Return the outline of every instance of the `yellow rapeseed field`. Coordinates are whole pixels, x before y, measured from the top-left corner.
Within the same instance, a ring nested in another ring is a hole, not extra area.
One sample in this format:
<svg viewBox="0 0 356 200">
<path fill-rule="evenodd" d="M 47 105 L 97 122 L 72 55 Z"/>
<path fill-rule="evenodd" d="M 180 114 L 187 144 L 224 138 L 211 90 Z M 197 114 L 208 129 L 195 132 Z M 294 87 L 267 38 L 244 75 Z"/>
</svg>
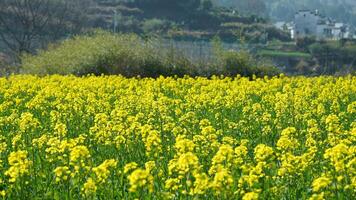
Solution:
<svg viewBox="0 0 356 200">
<path fill-rule="evenodd" d="M 119 76 L 84 77 L 64 76 L 50 76 L 42 77 L 19 75 L 0 79 L 0 198 L 11 199 L 231 199 L 356 199 L 356 77 L 318 77 L 312 78 L 282 76 L 269 79 L 225 78 L 220 77 L 206 78 L 126 78 Z"/>
</svg>

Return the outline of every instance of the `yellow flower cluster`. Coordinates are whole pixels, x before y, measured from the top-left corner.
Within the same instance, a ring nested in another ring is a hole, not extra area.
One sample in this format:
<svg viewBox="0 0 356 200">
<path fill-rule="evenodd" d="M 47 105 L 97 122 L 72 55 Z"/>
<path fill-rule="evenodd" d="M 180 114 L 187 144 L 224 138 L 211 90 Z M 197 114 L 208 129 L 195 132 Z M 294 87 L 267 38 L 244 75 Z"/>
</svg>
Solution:
<svg viewBox="0 0 356 200">
<path fill-rule="evenodd" d="M 336 77 L 292 77 L 256 78 L 252 80 L 240 77 L 230 78 L 218 77 L 204 78 L 178 77 L 140 78 L 126 78 L 119 76 L 90 76 L 80 77 L 55 75 L 42 77 L 19 75 L 0 79 L 0 196 L 6 199 L 239 199 L 247 200 L 262 199 L 355 199 L 356 192 L 356 76 Z"/>
<path fill-rule="evenodd" d="M 82 191 L 83 191 L 85 196 L 89 196 L 95 194 L 97 190 L 97 187 L 95 183 L 92 178 L 88 178 L 88 180 L 84 183 Z"/>
<path fill-rule="evenodd" d="M 142 169 L 135 169 L 128 177 L 128 179 L 131 186 L 129 190 L 131 192 L 135 192 L 139 190 L 140 189 L 147 190 L 152 193 L 153 191 L 153 177 L 147 169 L 146 170 Z"/>
<path fill-rule="evenodd" d="M 103 163 L 96 167 L 94 167 L 90 170 L 94 173 L 94 179 L 93 177 L 89 177 L 84 184 L 82 189 L 82 193 L 86 198 L 91 197 L 96 194 L 96 192 L 98 188 L 98 186 L 102 186 L 105 187 L 106 182 L 109 177 L 111 173 L 110 169 L 115 169 L 117 165 L 117 161 L 114 159 L 108 159 L 110 160 L 105 160 Z"/>
<path fill-rule="evenodd" d="M 10 167 L 4 174 L 7 176 L 9 176 L 9 182 L 12 183 L 16 182 L 19 179 L 23 176 L 27 174 L 29 174 L 29 168 L 31 167 L 32 163 L 32 161 L 29 161 L 27 157 L 28 152 L 26 151 L 24 151 L 20 150 L 22 151 L 12 152 L 11 152 L 8 158 L 8 160 Z"/>
<path fill-rule="evenodd" d="M 117 161 L 113 160 L 115 159 L 111 159 L 109 160 L 105 160 L 102 164 L 97 167 L 95 167 L 92 169 L 96 176 L 99 183 L 105 183 L 105 182 L 108 177 L 110 173 L 109 168 L 115 168 L 117 165 Z"/>
</svg>

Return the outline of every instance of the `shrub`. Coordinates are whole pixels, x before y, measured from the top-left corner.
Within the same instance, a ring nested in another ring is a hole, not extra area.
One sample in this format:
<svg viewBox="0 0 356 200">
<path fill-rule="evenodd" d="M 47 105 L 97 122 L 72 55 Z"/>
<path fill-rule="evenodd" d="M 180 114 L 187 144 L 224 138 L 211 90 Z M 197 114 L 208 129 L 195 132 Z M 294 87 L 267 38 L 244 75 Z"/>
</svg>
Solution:
<svg viewBox="0 0 356 200">
<path fill-rule="evenodd" d="M 242 76 L 250 76 L 254 73 L 251 64 L 251 56 L 245 51 L 238 51 L 240 52 L 234 51 L 229 51 L 227 52 L 226 52 L 223 59 L 224 61 L 224 72 L 227 74 L 225 75 L 234 76 L 238 74 Z"/>
<path fill-rule="evenodd" d="M 224 63 L 223 66 L 224 68 L 223 73 L 228 76 L 235 76 L 239 74 L 239 75 L 247 77 L 251 77 L 254 75 L 258 76 L 256 77 L 273 76 L 277 75 L 281 72 L 280 71 L 270 63 L 268 61 L 264 60 L 259 61 L 246 51 L 242 50 L 238 51 L 230 51 L 225 53 L 223 59 Z"/>
<path fill-rule="evenodd" d="M 57 45 L 49 47 L 47 50 L 39 52 L 37 56 L 27 55 L 22 56 L 22 68 L 24 73 L 39 74 L 70 74 L 81 75 L 90 73 L 99 74 L 121 74 L 126 76 L 145 75 L 154 71 L 150 66 L 162 67 L 162 63 L 160 63 L 159 55 L 154 52 L 157 52 L 149 42 L 144 41 L 135 35 L 116 35 L 104 32 L 97 32 L 94 34 L 74 37 L 73 39 L 69 39 Z"/>
<path fill-rule="evenodd" d="M 227 76 L 235 76 L 238 74 L 242 76 L 252 77 L 254 75 L 261 77 L 266 76 L 273 76 L 278 74 L 281 72 L 277 68 L 273 67 L 272 63 L 266 59 L 262 60 L 257 59 L 257 58 L 252 56 L 248 51 L 242 49 L 238 51 L 232 50 L 226 51 L 222 46 L 222 42 L 218 37 L 214 37 L 212 41 L 213 48 L 213 52 L 215 56 L 216 63 L 213 64 L 216 65 L 215 69 L 218 69 L 217 73 L 223 74 Z"/>
<path fill-rule="evenodd" d="M 23 73 L 44 75 L 49 74 L 70 74 L 79 75 L 94 74 L 98 75 L 103 74 L 120 74 L 127 77 L 141 76 L 144 77 L 173 76 L 175 75 L 181 77 L 185 75 L 196 76 L 204 76 L 221 75 L 234 76 L 238 74 L 245 76 L 251 76 L 254 74 L 259 74 L 263 75 L 268 74 L 275 75 L 275 69 L 265 66 L 263 68 L 255 67 L 260 65 L 247 51 L 228 51 L 218 47 L 220 42 L 216 42 L 215 46 L 220 50 L 215 50 L 213 61 L 194 61 L 177 49 L 162 48 L 159 44 L 160 40 L 144 40 L 136 35 L 130 34 L 113 34 L 99 31 L 94 33 L 76 37 L 64 41 L 56 45 L 49 46 L 47 50 L 42 50 L 36 55 L 25 55 L 21 57 Z"/>
</svg>

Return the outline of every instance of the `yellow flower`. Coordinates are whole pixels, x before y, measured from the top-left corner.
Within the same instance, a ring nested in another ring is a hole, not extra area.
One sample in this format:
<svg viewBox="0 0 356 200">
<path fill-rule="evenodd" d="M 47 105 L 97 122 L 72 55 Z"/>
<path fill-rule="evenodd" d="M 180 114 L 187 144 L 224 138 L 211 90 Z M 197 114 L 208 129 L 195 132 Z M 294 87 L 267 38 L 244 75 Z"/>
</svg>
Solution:
<svg viewBox="0 0 356 200">
<path fill-rule="evenodd" d="M 199 125 L 201 128 L 206 127 L 211 125 L 210 121 L 207 119 L 202 119 L 199 123 Z"/>
<path fill-rule="evenodd" d="M 109 159 L 111 160 L 106 160 L 100 165 L 92 169 L 96 176 L 99 183 L 104 183 L 107 179 L 110 173 L 109 167 L 110 168 L 115 168 L 117 165 L 117 161 L 113 160 L 115 159 Z"/>
<path fill-rule="evenodd" d="M 197 156 L 190 152 L 180 155 L 178 159 L 174 159 L 169 162 L 168 167 L 170 173 L 177 172 L 180 174 L 185 174 L 189 172 L 193 172 L 195 170 L 199 168 L 199 160 Z"/>
<path fill-rule="evenodd" d="M 328 131 L 331 132 L 339 133 L 340 129 L 339 124 L 339 119 L 336 115 L 332 114 L 327 117 L 325 121 L 327 128 Z"/>
<path fill-rule="evenodd" d="M 284 129 L 281 134 L 283 136 L 292 136 L 296 133 L 296 129 L 293 127 L 289 127 L 285 129 Z"/>
<path fill-rule="evenodd" d="M 7 147 L 6 138 L 0 135 L 0 153 L 2 153 L 6 151 L 7 149 Z"/>
<path fill-rule="evenodd" d="M 57 123 L 54 128 L 55 134 L 56 134 L 61 137 L 65 137 L 67 133 L 67 128 L 65 124 L 61 123 Z"/>
<path fill-rule="evenodd" d="M 0 181 L 0 198 L 20 198 L 21 193 L 31 194 L 29 198 L 40 199 L 42 194 L 30 191 L 42 191 L 46 180 L 53 178 L 55 183 L 48 185 L 45 198 L 78 198 L 78 191 L 83 199 L 137 198 L 176 199 L 295 199 L 299 197 L 316 200 L 341 198 L 352 199 L 356 186 L 356 136 L 355 107 L 356 76 L 330 77 L 271 77 L 259 78 L 229 77 L 193 78 L 189 77 L 127 78 L 120 76 L 89 76 L 81 77 L 56 75 L 41 77 L 25 75 L 18 75 L 0 78 L 0 169 L 2 173 Z M 137 167 L 144 164 L 144 168 Z"/>
<path fill-rule="evenodd" d="M 170 178 L 166 180 L 165 183 L 165 187 L 167 190 L 171 190 L 175 191 L 178 190 L 178 189 L 180 185 L 180 180 L 177 178 Z"/>
<path fill-rule="evenodd" d="M 312 184 L 313 190 L 314 192 L 318 192 L 323 189 L 327 188 L 331 183 L 332 181 L 331 182 L 330 178 L 326 177 L 318 177 L 320 178 L 315 179 Z"/>
<path fill-rule="evenodd" d="M 29 173 L 29 168 L 31 167 L 32 163 L 32 161 L 29 161 L 27 158 L 27 151 L 19 151 L 15 152 L 11 152 L 8 158 L 8 160 L 10 167 L 5 173 L 5 175 L 10 177 L 9 182 L 12 183 L 16 182 L 16 180 Z"/>
<path fill-rule="evenodd" d="M 213 181 L 212 181 L 210 186 L 212 187 L 215 192 L 215 194 L 221 194 L 222 192 L 230 189 L 234 181 L 233 182 L 233 178 L 231 175 L 230 171 L 225 168 L 219 168 L 217 172 L 215 173 Z"/>
<path fill-rule="evenodd" d="M 242 200 L 258 200 L 259 196 L 259 194 L 255 192 L 249 192 L 245 194 L 244 195 L 242 198 Z"/>
<path fill-rule="evenodd" d="M 153 176 L 146 170 L 141 169 L 137 169 L 133 171 L 128 177 L 130 184 L 130 186 L 129 191 L 135 193 L 133 192 L 137 192 L 138 189 L 146 189 L 150 192 L 153 192 Z"/>
<path fill-rule="evenodd" d="M 308 152 L 299 156 L 294 155 L 291 153 L 285 153 L 280 156 L 281 166 L 278 170 L 278 175 L 281 176 L 288 175 L 292 176 L 296 174 L 301 175 L 307 167 L 311 164 L 314 157 L 315 153 L 313 148 L 309 148 L 310 152 Z"/>
<path fill-rule="evenodd" d="M 188 139 L 186 139 L 184 135 L 179 135 L 176 139 L 175 145 L 175 149 L 176 149 L 178 155 L 181 154 L 189 152 L 194 152 L 195 145 L 194 142 Z"/>
<path fill-rule="evenodd" d="M 356 113 L 356 101 L 354 101 L 348 105 L 347 110 L 348 113 L 352 114 Z"/>
<path fill-rule="evenodd" d="M 224 166 L 225 167 L 229 169 L 234 163 L 235 159 L 234 150 L 230 145 L 221 145 L 218 151 L 212 160 L 212 166 L 209 171 L 209 174 L 213 174 L 216 173 L 217 168 Z"/>
<path fill-rule="evenodd" d="M 24 132 L 32 129 L 37 127 L 39 125 L 39 121 L 33 116 L 34 115 L 28 112 L 27 112 L 22 114 L 19 120 L 19 127 L 21 132 Z"/>
<path fill-rule="evenodd" d="M 324 193 L 323 191 L 322 193 L 318 194 L 313 194 L 312 197 L 309 198 L 309 200 L 325 200 Z"/>
<path fill-rule="evenodd" d="M 155 157 L 157 157 L 162 151 L 161 143 L 161 139 L 159 135 L 158 131 L 156 131 L 152 130 L 151 132 L 150 130 L 146 138 L 144 138 L 145 145 L 146 149 L 146 155 L 151 156 L 149 155 L 153 155 Z"/>
<path fill-rule="evenodd" d="M 247 144 L 243 143 L 242 144 L 234 149 L 235 155 L 235 162 L 234 160 L 235 166 L 240 167 L 243 163 L 246 156 L 248 152 L 248 149 L 245 145 Z"/>
<path fill-rule="evenodd" d="M 88 178 L 82 189 L 82 191 L 85 196 L 89 196 L 96 193 L 97 189 L 97 187 L 94 180 L 92 178 Z"/>
<path fill-rule="evenodd" d="M 332 163 L 335 168 L 336 171 L 339 172 L 344 171 L 346 167 L 345 161 L 348 159 L 349 151 L 349 147 L 346 145 L 342 143 L 340 143 L 333 147 L 326 150 L 324 154 L 324 158 L 329 159 Z M 350 155 L 351 157 L 355 155 L 352 152 Z"/>
<path fill-rule="evenodd" d="M 89 151 L 86 146 L 76 146 L 71 150 L 70 155 L 70 161 L 73 165 L 76 162 L 81 162 L 90 157 L 90 155 Z"/>
<path fill-rule="evenodd" d="M 145 163 L 145 169 L 149 171 L 150 173 L 156 166 L 155 161 L 149 161 Z"/>
<path fill-rule="evenodd" d="M 282 135 L 278 141 L 277 142 L 277 149 L 278 149 L 282 151 L 287 151 L 296 149 L 299 145 L 299 144 L 298 140 L 294 139 L 292 136 L 288 135 Z"/>
<path fill-rule="evenodd" d="M 124 167 L 124 173 L 126 174 L 132 170 L 136 169 L 138 166 L 139 165 L 135 162 L 133 162 L 126 164 Z"/>
<path fill-rule="evenodd" d="M 67 181 L 71 172 L 69 169 L 69 167 L 65 166 L 63 167 L 57 167 L 54 171 L 56 178 L 56 182 L 60 182 L 62 180 L 66 181 L 66 179 Z"/>
<path fill-rule="evenodd" d="M 41 149 L 41 147 L 42 149 L 44 145 L 48 142 L 49 138 L 47 135 L 43 135 L 40 137 L 32 140 L 32 144 L 35 146 L 36 146 Z"/>
<path fill-rule="evenodd" d="M 268 146 L 263 144 L 260 144 L 256 146 L 254 151 L 255 155 L 255 160 L 259 162 L 266 161 L 271 160 L 269 159 L 274 159 L 274 153 L 272 148 Z"/>
<path fill-rule="evenodd" d="M 204 173 L 194 173 L 193 175 L 195 179 L 194 186 L 194 187 L 191 192 L 190 195 L 203 194 L 208 190 L 210 186 L 209 185 L 209 181 L 210 181 L 208 176 Z"/>
<path fill-rule="evenodd" d="M 1 189 L 0 194 L 3 198 L 6 196 L 6 192 L 3 190 L 2 191 Z"/>
<path fill-rule="evenodd" d="M 237 143 L 236 139 L 233 138 L 233 137 L 225 136 L 227 137 L 223 137 L 222 142 L 223 144 L 227 144 L 233 146 Z"/>
</svg>

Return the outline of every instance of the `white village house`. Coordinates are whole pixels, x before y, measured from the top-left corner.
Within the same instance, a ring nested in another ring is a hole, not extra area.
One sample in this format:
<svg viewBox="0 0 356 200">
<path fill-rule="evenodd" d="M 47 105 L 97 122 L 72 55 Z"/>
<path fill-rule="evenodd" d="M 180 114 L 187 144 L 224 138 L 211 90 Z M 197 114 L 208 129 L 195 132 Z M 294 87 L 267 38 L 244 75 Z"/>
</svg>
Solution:
<svg viewBox="0 0 356 200">
<path fill-rule="evenodd" d="M 322 39 L 337 40 L 349 38 L 354 38 L 356 35 L 353 34 L 354 30 L 348 25 L 343 23 L 338 23 L 331 19 L 324 16 L 320 15 L 318 11 L 301 10 L 296 13 L 292 22 L 279 22 L 275 23 L 275 26 L 280 29 L 289 32 L 292 39 L 304 37 L 309 36 L 313 36 L 318 39 Z"/>
</svg>

